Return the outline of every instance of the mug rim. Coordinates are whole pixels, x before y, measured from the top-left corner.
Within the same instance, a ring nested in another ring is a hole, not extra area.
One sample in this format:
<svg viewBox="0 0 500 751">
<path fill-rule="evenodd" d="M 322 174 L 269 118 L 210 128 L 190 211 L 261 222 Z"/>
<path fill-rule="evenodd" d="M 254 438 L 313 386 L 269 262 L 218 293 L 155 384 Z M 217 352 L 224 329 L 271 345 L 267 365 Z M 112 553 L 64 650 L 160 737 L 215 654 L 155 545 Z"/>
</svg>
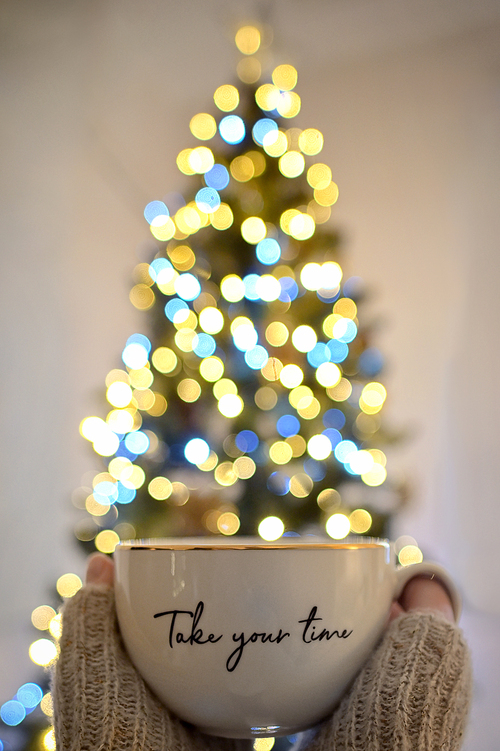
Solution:
<svg viewBox="0 0 500 751">
<path fill-rule="evenodd" d="M 382 538 L 352 538 L 344 542 L 340 541 L 329 541 L 322 538 L 283 538 L 273 541 L 258 540 L 254 537 L 226 538 L 222 540 L 217 540 L 213 538 L 160 538 L 129 540 L 120 541 L 114 550 L 167 550 L 176 551 L 199 550 L 278 550 L 282 549 L 335 550 L 390 549 L 390 541 Z"/>
</svg>

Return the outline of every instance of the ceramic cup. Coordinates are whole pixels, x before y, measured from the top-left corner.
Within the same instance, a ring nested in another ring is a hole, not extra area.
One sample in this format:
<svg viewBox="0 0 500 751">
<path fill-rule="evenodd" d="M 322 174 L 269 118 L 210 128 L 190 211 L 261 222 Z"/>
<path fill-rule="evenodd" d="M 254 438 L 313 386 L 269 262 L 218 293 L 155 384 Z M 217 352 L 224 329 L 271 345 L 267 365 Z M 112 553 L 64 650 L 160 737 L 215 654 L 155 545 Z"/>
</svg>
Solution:
<svg viewBox="0 0 500 751">
<path fill-rule="evenodd" d="M 116 572 L 115 577 L 116 605 L 121 633 L 132 662 L 161 701 L 179 717 L 211 735 L 236 738 L 288 735 L 310 728 L 330 714 L 344 692 L 370 654 L 384 630 L 392 600 L 398 597 L 407 581 L 416 574 L 437 576 L 449 589 L 457 618 L 460 606 L 458 595 L 446 572 L 436 564 L 424 563 L 398 569 L 391 546 L 387 541 L 361 539 L 339 543 L 303 537 L 268 543 L 258 539 L 239 538 L 183 539 L 120 542 L 115 551 Z"/>
</svg>

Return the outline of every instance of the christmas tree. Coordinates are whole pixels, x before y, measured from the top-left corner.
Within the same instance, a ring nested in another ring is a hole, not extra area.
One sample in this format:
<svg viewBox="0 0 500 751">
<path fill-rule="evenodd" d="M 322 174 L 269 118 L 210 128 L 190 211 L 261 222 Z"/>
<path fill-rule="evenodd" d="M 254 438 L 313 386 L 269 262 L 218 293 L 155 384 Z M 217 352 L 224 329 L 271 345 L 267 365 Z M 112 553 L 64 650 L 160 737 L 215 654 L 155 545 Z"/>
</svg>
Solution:
<svg viewBox="0 0 500 751">
<path fill-rule="evenodd" d="M 257 54 L 262 39 L 259 29 L 247 26 L 239 29 L 235 42 L 243 56 L 238 66 L 239 83 L 221 85 L 214 94 L 216 113 L 195 113 L 189 124 L 192 144 L 176 157 L 180 172 L 191 177 L 183 197 L 174 193 L 148 203 L 144 213 L 154 240 L 150 260 L 136 267 L 130 298 L 135 307 L 146 312 L 144 327 L 125 342 L 121 365 L 106 377 L 108 415 L 84 419 L 80 430 L 104 461 L 103 470 L 83 492 L 80 502 L 88 512 L 77 528 L 77 537 L 88 546 L 109 553 L 122 538 L 210 534 L 258 534 L 267 539 L 310 531 L 327 533 L 338 540 L 351 532 L 381 536 L 386 530 L 386 516 L 378 512 L 376 499 L 387 476 L 380 414 L 387 392 L 377 378 L 383 362 L 379 351 L 370 346 L 369 328 L 357 320 L 361 293 L 359 279 L 344 279 L 339 260 L 339 237 L 326 227 L 339 193 L 330 168 L 319 160 L 324 138 L 317 129 L 292 126 L 301 106 L 295 67 L 281 64 L 264 77 Z"/>
<path fill-rule="evenodd" d="M 340 239 L 329 223 L 339 193 L 330 168 L 319 159 L 324 137 L 317 129 L 292 125 L 301 108 L 296 68 L 286 63 L 264 72 L 258 56 L 262 38 L 260 29 L 248 25 L 238 30 L 235 43 L 242 55 L 237 67 L 238 83 L 221 85 L 214 93 L 214 111 L 195 114 L 189 124 L 191 144 L 178 155 L 177 164 L 188 186 L 183 195 L 172 193 L 151 201 L 143 211 L 151 232 L 150 259 L 136 266 L 129 300 L 144 313 L 144 325 L 125 342 L 119 364 L 106 376 L 106 403 L 101 416 L 86 417 L 79 428 L 103 464 L 90 486 L 76 489 L 72 502 L 82 511 L 74 533 L 86 549 L 112 553 L 120 538 L 256 534 L 269 541 L 285 535 L 321 534 L 340 540 L 349 534 L 386 536 L 388 520 L 401 501 L 400 491 L 388 482 L 383 446 L 391 439 L 380 419 L 387 392 L 379 379 L 384 359 L 371 342 L 371 328 L 358 317 L 364 290 L 358 277 L 345 278 L 340 262 Z M 50 716 L 50 696 L 45 681 L 27 685 L 1 707 L 4 724 L 17 727 L 39 705 Z M 59 623 L 54 605 L 37 607 L 32 619 L 37 629 L 49 629 L 53 639 L 38 639 L 31 647 L 32 661 L 45 666 L 55 657 Z M 23 747 L 54 749 L 53 731 L 40 728 L 40 712 L 35 712 Z M 69 597 L 82 585 L 76 574 L 66 574 L 56 583 L 60 598 Z M 7 741 L 0 741 L 0 751 L 10 748 Z"/>
</svg>

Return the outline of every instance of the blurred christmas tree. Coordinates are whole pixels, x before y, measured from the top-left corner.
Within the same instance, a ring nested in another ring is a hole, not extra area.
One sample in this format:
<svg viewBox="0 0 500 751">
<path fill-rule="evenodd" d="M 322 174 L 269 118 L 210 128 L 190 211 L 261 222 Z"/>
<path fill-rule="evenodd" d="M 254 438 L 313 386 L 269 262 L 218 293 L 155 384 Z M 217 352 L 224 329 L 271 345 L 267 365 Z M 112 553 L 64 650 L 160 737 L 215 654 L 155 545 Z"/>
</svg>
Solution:
<svg viewBox="0 0 500 751">
<path fill-rule="evenodd" d="M 380 352 L 371 345 L 370 326 L 357 318 L 364 291 L 358 277 L 344 278 L 339 261 L 339 237 L 327 226 L 339 192 L 330 168 L 318 159 L 324 136 L 314 128 L 291 127 L 291 120 L 300 113 L 301 101 L 295 90 L 298 72 L 290 65 L 279 65 L 266 77 L 259 62 L 260 30 L 247 26 L 237 31 L 236 44 L 243 56 L 237 66 L 239 85 L 222 85 L 213 94 L 218 114 L 198 113 L 189 122 L 193 145 L 179 153 L 176 164 L 191 184 L 184 197 L 174 193 L 148 204 L 144 212 L 153 237 L 150 261 L 136 266 L 130 297 L 133 306 L 145 312 L 144 331 L 130 336 L 123 349 L 121 366 L 106 375 L 107 416 L 85 418 L 80 429 L 103 463 L 89 487 L 77 488 L 72 502 L 84 512 L 74 531 L 86 549 L 111 553 L 119 539 L 162 536 L 258 534 L 269 541 L 284 535 L 311 533 L 342 539 L 350 533 L 386 536 L 389 519 L 403 501 L 402 491 L 387 479 L 384 445 L 393 439 L 383 427 L 380 415 L 387 393 L 378 378 L 384 362 Z M 53 732 L 41 720 L 40 704 L 48 716 L 52 708 L 45 678 L 20 688 L 16 696 L 2 705 L 0 715 L 10 734 L 1 733 L 0 750 L 55 749 Z M 54 660 L 60 620 L 52 606 L 42 605 L 31 614 L 34 627 L 49 631 L 53 639 L 37 639 L 29 649 L 33 662 L 43 666 Z M 66 574 L 57 581 L 58 598 L 71 597 L 82 584 L 76 574 Z"/>
<path fill-rule="evenodd" d="M 264 84 L 257 54 L 262 36 L 255 26 L 239 29 L 235 42 L 244 56 L 237 67 L 241 84 L 220 86 L 213 96 L 219 114 L 198 113 L 189 121 L 193 144 L 178 155 L 177 166 L 192 181 L 184 197 L 173 194 L 148 204 L 144 212 L 156 242 L 149 262 L 138 265 L 130 301 L 147 314 L 143 332 L 130 336 L 122 352 L 122 367 L 108 373 L 106 398 L 112 408 L 105 418 L 91 417 L 82 422 L 81 431 L 107 463 L 81 498 L 88 513 L 77 528 L 78 539 L 109 553 L 120 538 L 212 534 L 258 534 L 271 540 L 284 533 L 326 532 L 337 539 L 350 532 L 383 535 L 388 515 L 380 511 L 381 486 L 386 482 L 386 459 L 381 447 L 386 439 L 379 416 L 387 391 L 377 379 L 383 357 L 369 343 L 369 329 L 358 321 L 359 279 L 343 279 L 336 234 L 325 228 L 339 193 L 330 168 L 318 160 L 324 138 L 317 129 L 291 127 L 291 120 L 300 112 L 301 100 L 295 90 L 298 72 L 290 65 L 278 65 Z"/>
</svg>

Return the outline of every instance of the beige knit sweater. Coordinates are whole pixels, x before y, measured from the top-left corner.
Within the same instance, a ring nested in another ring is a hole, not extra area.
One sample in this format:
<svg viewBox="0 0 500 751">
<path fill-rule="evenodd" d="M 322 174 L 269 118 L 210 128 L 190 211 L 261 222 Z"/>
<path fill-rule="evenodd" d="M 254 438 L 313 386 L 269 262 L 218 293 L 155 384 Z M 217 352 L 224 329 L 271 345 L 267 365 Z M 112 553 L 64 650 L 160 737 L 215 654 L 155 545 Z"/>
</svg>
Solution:
<svg viewBox="0 0 500 751">
<path fill-rule="evenodd" d="M 380 644 L 333 715 L 314 733 L 305 734 L 300 743 L 300 749 L 310 751 L 456 751 L 461 747 L 471 694 L 471 670 L 468 650 L 460 630 L 437 614 L 413 612 L 399 617 L 390 626 Z M 86 587 L 64 605 L 60 657 L 53 674 L 53 689 L 57 751 L 239 751 L 252 746 L 251 742 L 207 737 L 185 726 L 165 709 L 146 686 L 131 664 L 124 650 L 117 627 L 113 591 L 94 585 Z"/>
</svg>

